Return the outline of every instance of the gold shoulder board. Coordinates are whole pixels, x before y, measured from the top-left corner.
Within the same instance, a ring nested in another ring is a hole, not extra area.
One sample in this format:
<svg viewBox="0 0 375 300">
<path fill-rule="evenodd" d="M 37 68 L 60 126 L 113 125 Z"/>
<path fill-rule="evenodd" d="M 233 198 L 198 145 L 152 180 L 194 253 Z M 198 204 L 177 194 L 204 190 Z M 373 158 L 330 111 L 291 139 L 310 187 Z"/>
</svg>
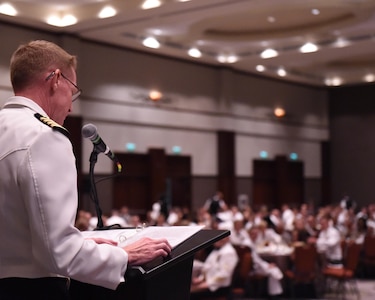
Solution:
<svg viewBox="0 0 375 300">
<path fill-rule="evenodd" d="M 40 115 L 42 114 L 36 113 L 33 115 L 40 121 L 44 124 L 50 127 L 54 130 L 59 132 L 63 134 L 67 137 L 69 138 L 69 134 L 68 130 L 54 121 L 47 117 Z"/>
</svg>

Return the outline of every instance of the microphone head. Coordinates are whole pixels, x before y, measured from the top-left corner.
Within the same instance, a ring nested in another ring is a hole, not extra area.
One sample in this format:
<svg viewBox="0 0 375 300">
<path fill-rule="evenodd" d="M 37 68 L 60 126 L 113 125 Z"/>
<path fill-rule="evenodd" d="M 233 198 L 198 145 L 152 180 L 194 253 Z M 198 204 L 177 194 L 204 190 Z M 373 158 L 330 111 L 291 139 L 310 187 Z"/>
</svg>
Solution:
<svg viewBox="0 0 375 300">
<path fill-rule="evenodd" d="M 95 139 L 95 138 L 97 134 L 97 127 L 95 125 L 91 124 L 87 124 L 82 127 L 82 136 L 85 138 L 89 138 L 91 140 Z"/>
</svg>

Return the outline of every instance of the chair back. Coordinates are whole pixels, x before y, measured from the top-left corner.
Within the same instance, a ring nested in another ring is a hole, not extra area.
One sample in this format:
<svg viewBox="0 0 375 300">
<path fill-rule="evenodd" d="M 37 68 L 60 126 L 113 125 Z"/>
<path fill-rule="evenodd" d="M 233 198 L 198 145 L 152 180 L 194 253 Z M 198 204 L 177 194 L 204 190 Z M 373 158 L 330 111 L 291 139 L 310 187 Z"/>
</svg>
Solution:
<svg viewBox="0 0 375 300">
<path fill-rule="evenodd" d="M 369 233 L 367 233 L 364 240 L 363 247 L 363 253 L 366 258 L 369 258 L 374 259 L 375 257 L 375 236 Z"/>
<path fill-rule="evenodd" d="M 314 245 L 305 245 L 294 248 L 294 273 L 297 280 L 302 281 L 308 281 L 313 279 L 316 273 L 317 269 L 317 260 L 318 256 L 316 248 Z"/>
<path fill-rule="evenodd" d="M 234 246 L 235 249 L 237 253 L 239 260 L 233 275 L 232 286 L 233 287 L 244 287 L 246 284 L 249 278 L 249 274 L 252 268 L 253 261 L 251 251 L 252 251 L 249 247 L 239 246 Z"/>
<path fill-rule="evenodd" d="M 356 269 L 359 261 L 360 255 L 362 249 L 362 245 L 361 244 L 357 244 L 353 242 L 349 243 L 347 243 L 345 259 L 344 257 L 344 263 L 345 269 L 349 270 L 354 272 Z"/>
</svg>

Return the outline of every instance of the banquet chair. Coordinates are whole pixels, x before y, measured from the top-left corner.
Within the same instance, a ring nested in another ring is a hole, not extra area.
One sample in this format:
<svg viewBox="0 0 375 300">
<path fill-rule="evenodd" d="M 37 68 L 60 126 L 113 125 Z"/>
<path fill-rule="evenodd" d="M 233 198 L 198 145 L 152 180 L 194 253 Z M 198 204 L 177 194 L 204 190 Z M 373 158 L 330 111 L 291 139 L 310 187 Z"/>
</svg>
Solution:
<svg viewBox="0 0 375 300">
<path fill-rule="evenodd" d="M 363 245 L 363 252 L 360 258 L 360 270 L 362 274 L 360 274 L 366 277 L 373 275 L 374 275 L 375 267 L 375 235 L 374 235 L 370 232 L 366 234 Z"/>
<path fill-rule="evenodd" d="M 362 247 L 362 244 L 357 244 L 353 242 L 348 242 L 345 248 L 344 263 L 342 268 L 324 267 L 323 274 L 327 280 L 335 281 L 336 285 L 335 291 L 336 297 L 338 300 L 340 295 L 344 300 L 347 293 L 347 284 L 351 285 L 350 286 L 350 291 L 356 294 L 358 299 L 360 298 L 360 294 L 355 280 L 355 273 L 357 268 Z"/>
<path fill-rule="evenodd" d="M 315 245 L 306 244 L 301 246 L 295 247 L 292 259 L 292 269 L 285 271 L 285 276 L 289 282 L 290 294 L 293 299 L 297 296 L 301 296 L 301 291 L 308 294 L 309 298 L 314 298 L 316 294 L 315 287 L 315 282 L 318 271 L 317 263 L 318 259 L 318 254 Z M 297 287 L 299 287 L 302 289 L 298 289 L 298 295 L 296 295 Z"/>
<path fill-rule="evenodd" d="M 238 299 L 246 296 L 248 292 L 249 282 L 249 275 L 252 268 L 252 255 L 251 251 L 252 251 L 249 247 L 243 246 L 233 245 L 236 251 L 239 258 L 239 261 L 237 265 L 233 275 L 230 294 L 229 299 Z"/>
</svg>

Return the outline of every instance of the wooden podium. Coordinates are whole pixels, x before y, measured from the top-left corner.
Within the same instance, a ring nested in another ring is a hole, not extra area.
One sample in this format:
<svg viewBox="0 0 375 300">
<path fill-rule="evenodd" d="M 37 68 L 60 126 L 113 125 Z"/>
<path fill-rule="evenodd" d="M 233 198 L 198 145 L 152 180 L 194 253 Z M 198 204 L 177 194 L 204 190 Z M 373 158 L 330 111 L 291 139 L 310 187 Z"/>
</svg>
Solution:
<svg viewBox="0 0 375 300">
<path fill-rule="evenodd" d="M 134 300 L 190 300 L 190 288 L 194 255 L 198 251 L 208 247 L 214 243 L 230 234 L 229 230 L 208 230 L 202 229 L 183 242 L 173 249 L 169 257 L 156 259 L 147 264 L 137 267 L 129 268 L 126 273 L 126 282 L 120 285 L 115 291 L 100 287 L 72 280 L 70 286 L 71 296 L 72 300 L 125 300 L 129 299 Z"/>
</svg>

